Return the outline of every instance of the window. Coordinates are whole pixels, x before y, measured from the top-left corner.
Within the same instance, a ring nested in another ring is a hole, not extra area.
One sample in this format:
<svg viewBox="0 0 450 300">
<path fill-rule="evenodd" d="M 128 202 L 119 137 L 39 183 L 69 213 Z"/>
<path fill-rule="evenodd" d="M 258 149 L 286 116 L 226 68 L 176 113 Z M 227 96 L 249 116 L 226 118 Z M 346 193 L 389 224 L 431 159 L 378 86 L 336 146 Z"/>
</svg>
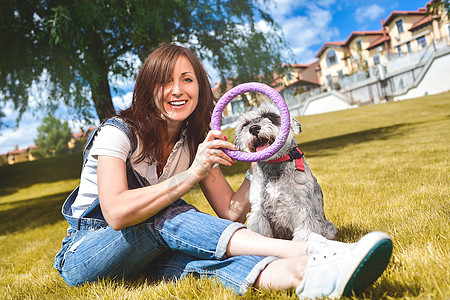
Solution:
<svg viewBox="0 0 450 300">
<path fill-rule="evenodd" d="M 408 51 L 410 54 L 412 51 L 411 43 L 409 42 L 406 43 Z"/>
<path fill-rule="evenodd" d="M 402 53 L 401 45 L 400 45 L 398 46 L 397 47 L 397 53 L 400 53 L 398 54 Z"/>
<path fill-rule="evenodd" d="M 357 40 L 357 48 L 358 50 L 362 50 L 362 41 L 361 40 Z"/>
<path fill-rule="evenodd" d="M 396 23 L 396 24 L 398 31 L 399 34 L 403 32 L 404 32 L 403 25 L 403 24 L 402 20 L 398 20 Z"/>
<path fill-rule="evenodd" d="M 242 98 L 236 101 L 232 101 L 231 103 L 232 107 L 232 113 L 234 114 L 238 114 L 242 112 L 244 108 L 244 99 Z"/>
<path fill-rule="evenodd" d="M 331 75 L 327 75 L 326 77 L 327 83 L 328 88 L 331 89 L 332 87 L 332 77 Z"/>
<path fill-rule="evenodd" d="M 376 65 L 380 64 L 380 55 L 376 54 L 378 55 L 374 55 L 373 58 L 374 64 Z"/>
<path fill-rule="evenodd" d="M 427 45 L 426 41 L 425 36 L 424 36 L 417 38 L 417 42 L 419 46 L 419 48 L 423 48 L 427 47 Z"/>
<path fill-rule="evenodd" d="M 330 66 L 331 66 L 337 63 L 337 59 L 336 54 L 334 50 L 330 50 L 327 54 L 326 61 L 327 59 L 327 65 Z"/>
<path fill-rule="evenodd" d="M 343 71 L 341 70 L 339 70 L 338 73 L 337 72 L 339 78 L 345 77 L 344 76 Z"/>
</svg>

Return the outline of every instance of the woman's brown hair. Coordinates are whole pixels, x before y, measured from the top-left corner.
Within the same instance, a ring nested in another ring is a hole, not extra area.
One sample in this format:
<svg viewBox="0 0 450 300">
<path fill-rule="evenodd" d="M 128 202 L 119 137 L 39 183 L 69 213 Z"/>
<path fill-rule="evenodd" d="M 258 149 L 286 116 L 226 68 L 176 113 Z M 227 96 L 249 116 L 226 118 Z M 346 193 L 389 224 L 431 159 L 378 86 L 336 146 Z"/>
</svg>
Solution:
<svg viewBox="0 0 450 300">
<path fill-rule="evenodd" d="M 142 151 L 138 157 L 138 162 L 147 159 L 151 162 L 163 163 L 163 150 L 160 143 L 161 140 L 168 140 L 168 135 L 166 122 L 162 119 L 160 111 L 155 104 L 155 100 L 159 102 L 159 107 L 163 107 L 162 103 L 163 99 L 163 88 L 166 83 L 171 81 L 171 79 L 176 61 L 181 56 L 186 57 L 192 65 L 199 84 L 199 89 L 198 102 L 197 106 L 190 116 L 184 122 L 183 126 L 186 130 L 186 137 L 189 147 L 191 164 L 193 160 L 198 146 L 203 140 L 208 130 L 211 116 L 214 105 L 214 99 L 207 73 L 198 59 L 192 52 L 185 48 L 171 44 L 160 47 L 149 55 L 142 66 L 137 77 L 133 93 L 132 103 L 129 108 L 120 112 L 119 117 L 123 118 L 138 136 L 142 145 Z"/>
</svg>

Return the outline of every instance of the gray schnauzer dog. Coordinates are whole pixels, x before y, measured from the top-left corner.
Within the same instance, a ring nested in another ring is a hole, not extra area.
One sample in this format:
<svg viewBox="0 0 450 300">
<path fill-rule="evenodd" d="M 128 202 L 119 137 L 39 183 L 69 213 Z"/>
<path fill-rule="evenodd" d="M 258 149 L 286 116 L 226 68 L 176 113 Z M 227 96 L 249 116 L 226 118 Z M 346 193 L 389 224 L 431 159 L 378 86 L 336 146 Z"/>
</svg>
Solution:
<svg viewBox="0 0 450 300">
<path fill-rule="evenodd" d="M 326 219 L 324 212 L 323 197 L 322 191 L 309 166 L 305 161 L 303 154 L 297 146 L 293 135 L 301 133 L 301 124 L 292 117 L 290 133 L 284 146 L 276 153 L 267 159 L 255 163 L 251 183 L 249 197 L 251 205 L 251 211 L 248 216 L 247 223 L 248 228 L 265 236 L 291 240 L 307 240 L 312 231 L 329 239 L 336 239 L 337 229 L 335 225 Z M 280 130 L 281 120 L 277 107 L 270 104 L 262 104 L 261 106 L 241 115 L 237 123 L 235 139 L 235 144 L 240 151 L 252 152 L 261 151 L 274 142 Z"/>
</svg>

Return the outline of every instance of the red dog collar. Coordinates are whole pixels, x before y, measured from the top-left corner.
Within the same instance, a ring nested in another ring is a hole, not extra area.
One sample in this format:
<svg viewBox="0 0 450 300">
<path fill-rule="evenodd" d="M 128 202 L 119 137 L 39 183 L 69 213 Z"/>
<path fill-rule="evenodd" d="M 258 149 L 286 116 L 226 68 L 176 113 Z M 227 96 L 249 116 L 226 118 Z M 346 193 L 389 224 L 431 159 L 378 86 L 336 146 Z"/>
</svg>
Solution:
<svg viewBox="0 0 450 300">
<path fill-rule="evenodd" d="M 302 158 L 304 154 L 303 153 L 298 147 L 296 147 L 287 154 L 277 159 L 268 161 L 264 161 L 264 163 L 276 163 L 295 160 L 296 168 L 297 170 L 301 171 L 305 171 L 304 163 Z"/>
</svg>

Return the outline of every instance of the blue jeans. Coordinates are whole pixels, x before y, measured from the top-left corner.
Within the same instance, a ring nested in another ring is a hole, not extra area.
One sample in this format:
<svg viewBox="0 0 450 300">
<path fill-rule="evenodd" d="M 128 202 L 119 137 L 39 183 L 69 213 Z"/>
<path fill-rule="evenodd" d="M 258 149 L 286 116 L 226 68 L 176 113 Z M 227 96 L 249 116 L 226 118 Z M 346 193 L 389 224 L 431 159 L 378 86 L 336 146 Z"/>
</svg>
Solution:
<svg viewBox="0 0 450 300">
<path fill-rule="evenodd" d="M 253 284 L 260 273 L 276 257 L 246 256 L 226 257 L 226 251 L 229 240 L 236 230 L 244 228 L 243 224 L 222 219 L 200 212 L 193 206 L 180 199 L 145 222 L 119 231 L 114 230 L 101 220 L 86 218 L 76 226 L 68 219 L 71 224 L 63 241 L 62 249 L 56 256 L 54 266 L 69 285 L 73 286 L 107 277 L 119 277 L 132 278 L 143 274 L 157 278 L 180 278 L 189 274 L 219 279 L 225 286 L 241 294 L 245 293 L 249 287 Z"/>
</svg>

